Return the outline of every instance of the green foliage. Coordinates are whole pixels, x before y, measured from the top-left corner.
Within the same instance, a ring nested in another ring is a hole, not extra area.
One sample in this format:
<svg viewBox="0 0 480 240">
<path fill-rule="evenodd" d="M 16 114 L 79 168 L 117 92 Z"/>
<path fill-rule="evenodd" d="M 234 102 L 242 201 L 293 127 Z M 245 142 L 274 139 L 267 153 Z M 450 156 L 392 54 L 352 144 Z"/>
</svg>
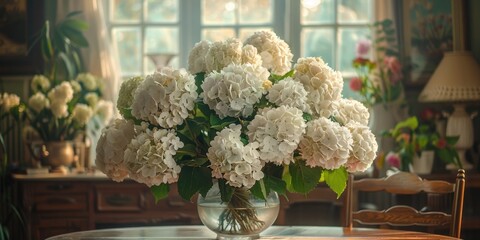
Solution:
<svg viewBox="0 0 480 240">
<path fill-rule="evenodd" d="M 312 190 L 316 187 L 320 178 L 322 170 L 319 166 L 314 168 L 306 166 L 304 161 L 298 161 L 295 163 L 289 165 L 289 171 L 291 175 L 291 186 L 295 193 L 296 192 L 306 194 Z"/>
<path fill-rule="evenodd" d="M 159 185 L 155 185 L 150 188 L 155 200 L 155 203 L 159 203 L 157 202 L 167 197 L 169 192 L 169 185 L 167 184 L 161 184 Z"/>
<path fill-rule="evenodd" d="M 337 198 L 339 198 L 345 189 L 347 184 L 348 174 L 345 168 L 343 167 L 337 169 L 331 170 L 323 170 L 322 175 L 323 178 L 328 186 L 337 194 Z"/>
</svg>

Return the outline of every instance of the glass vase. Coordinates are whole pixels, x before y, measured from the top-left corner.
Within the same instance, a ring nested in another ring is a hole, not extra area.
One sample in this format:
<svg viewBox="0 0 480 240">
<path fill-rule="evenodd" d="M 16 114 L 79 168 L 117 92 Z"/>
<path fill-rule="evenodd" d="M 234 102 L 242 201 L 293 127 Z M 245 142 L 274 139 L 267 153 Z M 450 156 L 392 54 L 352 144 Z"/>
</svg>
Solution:
<svg viewBox="0 0 480 240">
<path fill-rule="evenodd" d="M 214 185 L 211 190 L 207 193 L 205 197 L 201 196 L 198 197 L 197 206 L 199 216 L 203 224 L 208 228 L 217 234 L 217 239 L 255 239 L 259 238 L 259 234 L 273 224 L 277 217 L 279 212 L 280 203 L 277 193 L 272 191 L 268 196 L 266 200 L 260 199 L 253 196 L 248 189 L 242 188 L 236 188 L 229 203 L 222 202 L 220 192 L 218 185 Z"/>
</svg>

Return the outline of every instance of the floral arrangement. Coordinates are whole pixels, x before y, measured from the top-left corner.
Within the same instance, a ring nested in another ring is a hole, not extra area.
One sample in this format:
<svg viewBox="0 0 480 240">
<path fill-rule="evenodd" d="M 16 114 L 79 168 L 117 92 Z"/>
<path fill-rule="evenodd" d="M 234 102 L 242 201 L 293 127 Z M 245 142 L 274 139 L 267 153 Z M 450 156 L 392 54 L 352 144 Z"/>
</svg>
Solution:
<svg viewBox="0 0 480 240">
<path fill-rule="evenodd" d="M 35 75 L 32 80 L 30 85 L 32 94 L 29 98 L 26 103 L 22 103 L 24 110 L 24 115 L 29 122 L 29 126 L 35 130 L 34 132 L 45 142 L 50 141 L 56 141 L 73 140 L 84 130 L 87 123 L 93 119 L 99 123 L 107 124 L 113 114 L 113 103 L 101 99 L 103 86 L 102 80 L 89 73 L 80 73 L 74 80 L 68 81 L 64 81 L 52 80 L 43 75 Z"/>
<path fill-rule="evenodd" d="M 364 105 L 370 106 L 381 103 L 391 102 L 401 98 L 403 91 L 403 86 L 401 81 L 403 77 L 402 70 L 402 66 L 398 58 L 399 54 L 397 49 L 396 40 L 394 33 L 393 22 L 387 19 L 383 21 L 374 23 L 373 27 L 377 35 L 373 44 L 370 40 L 363 39 L 357 43 L 357 48 L 356 57 L 352 63 L 357 75 L 356 77 L 352 78 L 349 85 L 352 90 L 359 93 L 362 96 Z M 369 58 L 373 54 L 373 59 Z"/>
<path fill-rule="evenodd" d="M 204 196 L 216 182 L 220 189 L 222 201 L 228 204 L 230 213 L 234 213 L 233 202 L 242 204 L 249 210 L 246 191 L 263 200 L 272 190 L 282 195 L 288 191 L 308 194 L 320 181 L 325 181 L 336 194 L 341 194 L 346 185 L 347 172 L 360 172 L 366 170 L 376 157 L 377 145 L 375 138 L 367 126 L 369 115 L 367 108 L 357 101 L 341 98 L 343 80 L 340 73 L 333 70 L 320 57 L 299 58 L 292 70 L 291 62 L 293 57 L 287 44 L 270 31 L 261 31 L 253 34 L 243 43 L 234 38 L 216 42 L 201 41 L 194 46 L 190 53 L 188 70 L 166 67 L 145 77 L 134 77 L 123 82 L 120 89 L 117 106 L 123 118 L 114 120 L 111 125 L 104 128 L 97 146 L 96 166 L 114 181 L 121 181 L 128 177 L 149 186 L 157 200 L 167 196 L 171 184 L 177 183 L 178 192 L 184 199 L 189 200 L 198 192 Z M 243 215 L 230 214 L 228 225 L 249 226 L 262 226 L 253 213 Z"/>
<path fill-rule="evenodd" d="M 427 150 L 432 150 L 444 163 L 452 163 L 456 166 L 461 166 L 457 152 L 454 147 L 459 137 L 448 137 L 442 136 L 437 132 L 435 124 L 435 112 L 432 110 L 427 108 L 422 111 L 420 115 L 420 121 L 416 116 L 410 117 L 398 123 L 394 129 L 390 129 L 385 135 L 394 138 L 397 144 L 397 150 L 388 153 L 385 158 L 386 162 L 391 166 L 404 171 L 409 171 L 409 166 L 412 162 L 415 155 L 419 156 L 422 151 Z"/>
</svg>

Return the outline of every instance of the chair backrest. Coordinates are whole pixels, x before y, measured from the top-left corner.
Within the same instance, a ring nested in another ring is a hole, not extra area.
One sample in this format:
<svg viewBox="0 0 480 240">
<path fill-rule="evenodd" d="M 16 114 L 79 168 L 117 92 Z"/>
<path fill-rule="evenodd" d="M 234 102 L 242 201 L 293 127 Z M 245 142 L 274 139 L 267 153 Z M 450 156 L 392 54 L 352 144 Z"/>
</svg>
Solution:
<svg viewBox="0 0 480 240">
<path fill-rule="evenodd" d="M 431 227 L 450 226 L 450 236 L 460 238 L 463 208 L 465 185 L 465 171 L 459 168 L 455 183 L 437 180 L 426 180 L 421 178 L 415 174 L 407 172 L 398 172 L 390 176 L 383 178 L 365 178 L 355 181 L 353 175 L 350 175 L 345 198 L 345 214 L 345 227 L 353 227 L 353 221 L 366 225 L 417 226 L 427 226 Z M 384 210 L 358 210 L 354 209 L 356 193 L 360 191 L 367 192 L 387 192 L 393 194 L 403 194 L 414 195 L 423 192 L 430 194 L 449 194 L 453 193 L 452 211 L 447 213 L 438 211 L 419 211 L 410 206 L 400 205 L 396 205 Z"/>
</svg>

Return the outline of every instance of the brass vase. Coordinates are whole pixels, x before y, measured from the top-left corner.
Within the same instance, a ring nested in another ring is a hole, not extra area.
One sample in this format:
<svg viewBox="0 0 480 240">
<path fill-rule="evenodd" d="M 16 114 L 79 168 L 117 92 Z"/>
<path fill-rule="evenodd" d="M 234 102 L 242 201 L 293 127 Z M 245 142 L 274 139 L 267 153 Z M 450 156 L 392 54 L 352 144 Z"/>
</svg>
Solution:
<svg viewBox="0 0 480 240">
<path fill-rule="evenodd" d="M 74 161 L 75 156 L 74 151 L 73 142 L 69 141 L 49 141 L 42 145 L 41 153 L 42 165 L 50 166 L 54 170 L 63 167 L 67 167 L 71 165 Z"/>
</svg>

